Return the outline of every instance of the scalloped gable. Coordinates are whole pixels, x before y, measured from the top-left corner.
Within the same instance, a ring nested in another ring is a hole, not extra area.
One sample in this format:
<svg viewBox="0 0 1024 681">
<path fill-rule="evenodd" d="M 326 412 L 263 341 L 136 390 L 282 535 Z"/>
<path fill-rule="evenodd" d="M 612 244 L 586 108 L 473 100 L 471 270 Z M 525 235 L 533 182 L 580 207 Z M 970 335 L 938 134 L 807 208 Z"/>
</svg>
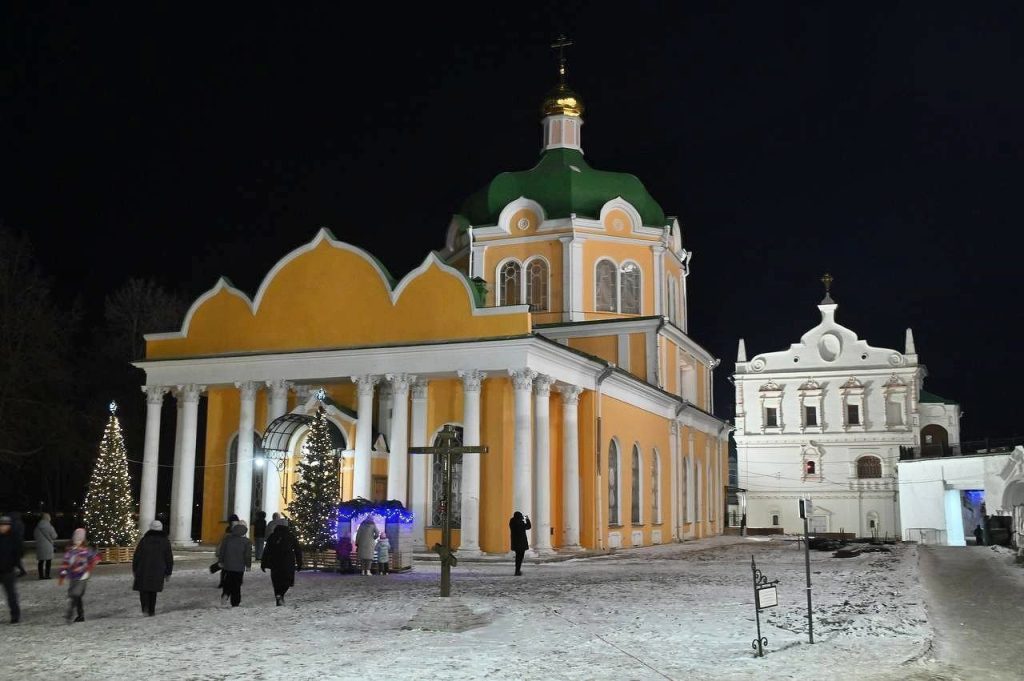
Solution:
<svg viewBox="0 0 1024 681">
<path fill-rule="evenodd" d="M 356 247 L 333 239 L 328 231 L 322 230 L 313 241 L 289 254 L 274 267 L 262 283 L 254 301 L 222 279 L 212 289 L 198 298 L 187 314 L 180 332 L 147 335 L 147 359 L 259 352 L 270 352 L 509 336 L 531 333 L 528 307 L 476 308 L 471 288 L 463 275 L 431 254 L 392 290 L 387 274 L 373 257 Z"/>
</svg>

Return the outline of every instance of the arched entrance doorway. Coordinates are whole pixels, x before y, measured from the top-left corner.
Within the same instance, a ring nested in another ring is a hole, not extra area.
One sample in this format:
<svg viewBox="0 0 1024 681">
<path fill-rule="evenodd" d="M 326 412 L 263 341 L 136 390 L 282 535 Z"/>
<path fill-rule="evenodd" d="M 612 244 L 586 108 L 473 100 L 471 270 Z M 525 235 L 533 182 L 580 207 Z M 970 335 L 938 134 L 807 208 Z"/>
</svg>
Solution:
<svg viewBox="0 0 1024 681">
<path fill-rule="evenodd" d="M 930 424 L 922 428 L 921 433 L 921 449 L 922 457 L 940 457 L 950 455 L 949 440 L 948 433 L 945 428 L 936 424 Z"/>
</svg>

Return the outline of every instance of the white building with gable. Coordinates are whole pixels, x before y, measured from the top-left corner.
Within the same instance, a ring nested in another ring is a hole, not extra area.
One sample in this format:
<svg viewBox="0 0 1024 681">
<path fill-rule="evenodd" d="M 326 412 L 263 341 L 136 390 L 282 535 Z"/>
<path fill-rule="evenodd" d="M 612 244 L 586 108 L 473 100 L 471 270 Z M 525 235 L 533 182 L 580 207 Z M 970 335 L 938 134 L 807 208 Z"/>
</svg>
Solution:
<svg viewBox="0 0 1024 681">
<path fill-rule="evenodd" d="M 959 442 L 959 405 L 921 391 L 926 368 L 918 363 L 912 332 L 907 328 L 904 351 L 874 347 L 835 321 L 837 305 L 827 293 L 819 307 L 822 321 L 787 350 L 758 354 L 748 361 L 744 340 L 740 339 L 734 377 L 736 396 L 735 440 L 737 447 L 738 486 L 747 490 L 747 527 L 777 527 L 788 533 L 802 531 L 798 499 L 813 499 L 812 532 L 852 532 L 860 536 L 899 536 L 900 528 L 897 470 L 901 447 L 921 446 L 923 431 L 930 444 L 941 446 Z"/>
</svg>

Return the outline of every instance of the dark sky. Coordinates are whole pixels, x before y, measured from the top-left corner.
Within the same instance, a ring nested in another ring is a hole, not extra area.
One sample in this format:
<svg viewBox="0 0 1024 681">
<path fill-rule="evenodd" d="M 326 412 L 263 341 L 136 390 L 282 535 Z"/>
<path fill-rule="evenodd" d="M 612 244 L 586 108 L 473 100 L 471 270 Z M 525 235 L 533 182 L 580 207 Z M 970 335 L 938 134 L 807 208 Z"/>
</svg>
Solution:
<svg viewBox="0 0 1024 681">
<path fill-rule="evenodd" d="M 1021 158 L 1024 151 L 1024 5 L 1017 3 L 893 3 L 829 7 L 822 3 L 563 3 L 373 5 L 378 11 L 340 3 L 332 10 L 259 9 L 253 4 L 74 8 L 33 3 L 0 7 L 0 219 L 32 236 L 44 267 L 68 299 L 81 294 L 97 315 L 104 296 L 130 276 L 152 276 L 194 298 L 223 274 L 251 294 L 275 261 L 328 225 L 339 238 L 368 249 L 400 277 L 442 243 L 451 213 L 496 172 L 532 166 L 539 150 L 539 101 L 555 80 L 555 60 L 547 45 L 560 30 L 571 34 L 570 81 L 587 102 L 583 147 L 592 166 L 637 174 L 668 214 L 678 216 L 693 255 L 690 334 L 723 360 L 722 376 L 732 370 L 737 337 L 745 336 L 750 353 L 784 349 L 817 322 L 822 272 L 832 272 L 840 320 L 876 346 L 902 348 L 904 327 L 914 327 L 919 354 L 931 373 L 926 388 L 962 402 L 966 439 L 1022 433 L 1010 349 L 1020 324 Z M 720 416 L 733 416 L 728 384 L 719 379 L 716 407 Z"/>
</svg>

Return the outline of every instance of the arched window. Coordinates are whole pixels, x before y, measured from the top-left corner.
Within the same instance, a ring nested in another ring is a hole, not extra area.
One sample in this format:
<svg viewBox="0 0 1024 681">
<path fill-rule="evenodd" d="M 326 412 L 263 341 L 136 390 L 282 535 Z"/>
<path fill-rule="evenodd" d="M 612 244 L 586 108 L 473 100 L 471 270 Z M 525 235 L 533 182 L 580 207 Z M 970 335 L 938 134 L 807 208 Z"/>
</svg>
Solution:
<svg viewBox="0 0 1024 681">
<path fill-rule="evenodd" d="M 634 445 L 632 450 L 631 481 L 631 523 L 636 524 L 641 523 L 642 469 L 640 451 L 638 445 Z"/>
<path fill-rule="evenodd" d="M 520 265 L 517 261 L 511 260 L 502 265 L 499 274 L 500 305 L 517 305 L 521 303 L 521 298 L 522 274 Z"/>
<path fill-rule="evenodd" d="M 620 312 L 631 314 L 639 314 L 641 311 L 641 277 L 639 265 L 631 262 L 623 264 L 620 271 L 620 297 L 621 303 Z"/>
<path fill-rule="evenodd" d="M 602 260 L 597 263 L 595 271 L 595 306 L 597 312 L 617 312 L 617 266 L 611 260 Z"/>
<path fill-rule="evenodd" d="M 620 524 L 619 513 L 619 450 L 616 442 L 612 440 L 609 447 L 609 451 L 608 466 L 609 470 L 608 477 L 608 507 L 609 509 L 608 520 L 609 525 L 616 525 Z"/>
<path fill-rule="evenodd" d="M 656 448 L 652 453 L 651 480 L 652 522 L 657 523 L 661 523 L 660 494 L 660 456 Z"/>
<path fill-rule="evenodd" d="M 816 475 L 816 462 L 812 460 L 805 461 L 805 475 Z"/>
<path fill-rule="evenodd" d="M 529 305 L 531 311 L 545 311 L 549 310 L 548 291 L 548 282 L 549 276 L 547 263 L 542 258 L 535 258 L 526 265 L 526 301 Z"/>
<path fill-rule="evenodd" d="M 444 490 L 444 468 L 442 456 L 432 456 L 433 461 L 432 470 L 432 483 L 431 526 L 438 527 L 443 525 L 444 515 L 443 517 L 444 507 L 442 503 Z M 452 456 L 452 497 L 448 502 L 451 507 L 451 528 L 461 528 L 461 492 L 462 456 Z M 461 446 L 463 441 L 463 428 L 456 425 L 457 439 L 456 446 Z M 433 446 L 439 446 L 439 441 L 436 437 Z"/>
<path fill-rule="evenodd" d="M 882 477 L 881 466 L 881 462 L 879 458 L 874 456 L 864 456 L 857 460 L 857 477 L 862 479 L 867 478 L 878 478 Z"/>
</svg>

